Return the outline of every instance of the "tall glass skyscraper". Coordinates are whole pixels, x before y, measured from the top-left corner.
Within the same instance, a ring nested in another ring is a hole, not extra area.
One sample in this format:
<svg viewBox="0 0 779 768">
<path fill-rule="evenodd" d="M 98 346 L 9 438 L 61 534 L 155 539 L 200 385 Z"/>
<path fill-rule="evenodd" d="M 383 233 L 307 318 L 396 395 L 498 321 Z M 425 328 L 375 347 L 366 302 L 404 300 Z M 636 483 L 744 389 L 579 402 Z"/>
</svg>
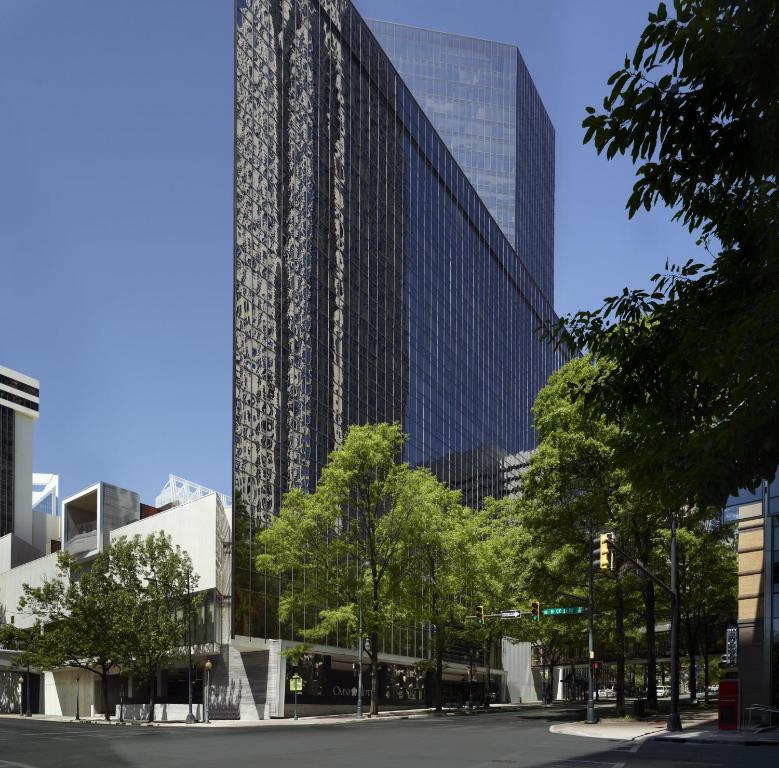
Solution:
<svg viewBox="0 0 779 768">
<path fill-rule="evenodd" d="M 410 436 L 405 458 L 413 464 L 429 465 L 444 480 L 463 489 L 469 504 L 501 492 L 500 473 L 505 457 L 535 445 L 530 410 L 536 394 L 560 363 L 560 354 L 538 336 L 538 327 L 555 317 L 550 298 L 525 259 L 520 257 L 372 33 L 349 0 L 243 0 L 236 5 L 234 421 L 234 487 L 242 502 L 234 504 L 235 568 L 233 613 L 235 635 L 290 637 L 296 628 L 279 624 L 276 585 L 254 568 L 253 533 L 277 512 L 283 495 L 290 487 L 313 488 L 329 453 L 341 443 L 348 425 L 398 420 Z M 529 204 L 551 230 L 552 207 L 546 191 L 527 185 Z M 415 655 L 422 636 L 410 632 L 389 640 L 394 651 Z M 530 154 L 542 156 L 548 145 L 541 139 Z"/>
<path fill-rule="evenodd" d="M 400 75 L 465 173 L 549 301 L 553 302 L 554 274 L 554 129 L 517 46 L 368 19 L 368 24 Z"/>
</svg>

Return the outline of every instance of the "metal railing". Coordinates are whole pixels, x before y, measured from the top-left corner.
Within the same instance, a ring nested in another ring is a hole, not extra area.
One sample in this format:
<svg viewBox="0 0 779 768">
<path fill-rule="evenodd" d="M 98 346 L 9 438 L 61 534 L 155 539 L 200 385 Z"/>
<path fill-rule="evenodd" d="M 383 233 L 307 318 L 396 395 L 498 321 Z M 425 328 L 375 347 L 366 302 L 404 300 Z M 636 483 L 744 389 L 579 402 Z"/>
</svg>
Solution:
<svg viewBox="0 0 779 768">
<path fill-rule="evenodd" d="M 758 712 L 762 715 L 768 714 L 769 727 L 772 723 L 774 715 L 779 715 L 779 708 L 775 708 L 766 705 L 756 704 L 745 708 L 745 712 L 748 713 L 747 722 L 747 728 L 752 729 L 752 712 Z"/>
</svg>

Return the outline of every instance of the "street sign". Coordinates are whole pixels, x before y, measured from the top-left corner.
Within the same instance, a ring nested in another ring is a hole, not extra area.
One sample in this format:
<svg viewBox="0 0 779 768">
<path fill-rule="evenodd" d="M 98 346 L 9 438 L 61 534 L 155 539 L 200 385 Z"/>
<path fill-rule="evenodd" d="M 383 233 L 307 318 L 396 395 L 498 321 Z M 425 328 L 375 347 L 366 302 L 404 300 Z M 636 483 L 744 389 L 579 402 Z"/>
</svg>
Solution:
<svg viewBox="0 0 779 768">
<path fill-rule="evenodd" d="M 577 615 L 586 613 L 586 608 L 581 606 L 577 607 L 566 607 L 544 608 L 542 610 L 542 614 L 550 616 L 559 615 Z"/>
<path fill-rule="evenodd" d="M 299 675 L 295 674 L 290 678 L 289 683 L 289 690 L 292 692 L 302 692 L 302 679 Z"/>
<path fill-rule="evenodd" d="M 521 617 L 521 612 L 518 610 L 509 610 L 507 611 L 502 611 L 498 614 L 500 618 L 504 619 L 517 618 Z"/>
</svg>

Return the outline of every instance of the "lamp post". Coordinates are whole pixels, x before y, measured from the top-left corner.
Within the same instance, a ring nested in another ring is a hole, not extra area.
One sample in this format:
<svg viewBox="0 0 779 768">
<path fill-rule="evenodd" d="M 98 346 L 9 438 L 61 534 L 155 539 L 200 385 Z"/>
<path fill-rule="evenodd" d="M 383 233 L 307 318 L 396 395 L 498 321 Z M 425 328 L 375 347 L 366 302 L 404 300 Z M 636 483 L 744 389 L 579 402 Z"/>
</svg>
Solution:
<svg viewBox="0 0 779 768">
<path fill-rule="evenodd" d="M 30 667 L 28 663 L 26 670 L 26 706 L 25 717 L 32 717 L 31 709 L 30 688 Z"/>
<path fill-rule="evenodd" d="M 473 688 L 474 666 L 474 652 L 473 648 L 469 648 L 469 693 L 468 709 L 470 712 L 473 708 Z"/>
<path fill-rule="evenodd" d="M 77 686 L 76 693 L 76 713 L 75 718 L 78 722 L 80 719 L 80 674 L 76 674 L 75 678 Z"/>
<path fill-rule="evenodd" d="M 204 709 L 204 723 L 210 723 L 209 714 L 210 683 L 210 674 L 213 667 L 213 662 L 208 658 L 205 664 L 206 678 L 206 686 L 203 699 Z"/>
<path fill-rule="evenodd" d="M 358 689 L 357 710 L 356 717 L 360 720 L 363 716 L 363 653 L 364 649 L 363 638 L 363 616 L 362 593 L 360 578 L 360 568 L 358 563 L 359 604 L 358 609 Z"/>
<path fill-rule="evenodd" d="M 188 713 L 185 720 L 186 724 L 193 724 L 197 721 L 193 713 L 192 678 L 192 642 L 191 619 L 192 596 L 191 593 L 191 566 L 187 572 L 187 637 L 188 655 L 187 670 L 188 692 Z"/>
<path fill-rule="evenodd" d="M 678 575 L 676 545 L 677 513 L 672 512 L 670 532 L 671 580 L 670 588 L 672 609 L 671 624 L 671 703 L 669 716 L 667 722 L 667 731 L 672 732 L 680 732 L 682 728 L 679 710 L 679 614 Z"/>
<path fill-rule="evenodd" d="M 22 687 L 24 683 L 24 678 L 20 675 L 17 680 L 18 687 L 19 707 L 19 713 L 21 717 L 23 715 L 22 708 L 22 697 L 23 699 L 22 691 Z"/>
</svg>

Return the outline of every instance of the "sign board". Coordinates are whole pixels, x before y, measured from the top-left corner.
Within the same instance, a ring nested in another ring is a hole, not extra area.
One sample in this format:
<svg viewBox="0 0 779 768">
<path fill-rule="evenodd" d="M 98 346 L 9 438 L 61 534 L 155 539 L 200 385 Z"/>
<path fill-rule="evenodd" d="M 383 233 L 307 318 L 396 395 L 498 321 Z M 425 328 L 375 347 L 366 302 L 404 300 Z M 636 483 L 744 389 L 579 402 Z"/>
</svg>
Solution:
<svg viewBox="0 0 779 768">
<path fill-rule="evenodd" d="M 290 678 L 289 683 L 289 690 L 292 692 L 302 692 L 302 679 L 299 675 L 295 674 Z"/>
<path fill-rule="evenodd" d="M 571 615 L 569 614 L 577 615 L 586 613 L 586 607 L 564 607 L 546 608 L 542 609 L 542 615 L 550 616 L 559 615 Z"/>
<path fill-rule="evenodd" d="M 726 630 L 726 654 L 728 658 L 728 664 L 731 666 L 736 666 L 738 658 L 738 630 L 736 626 L 728 626 Z"/>
<path fill-rule="evenodd" d="M 499 612 L 499 618 L 517 618 L 521 616 L 521 612 L 518 610 L 510 610 L 506 611 Z"/>
</svg>

